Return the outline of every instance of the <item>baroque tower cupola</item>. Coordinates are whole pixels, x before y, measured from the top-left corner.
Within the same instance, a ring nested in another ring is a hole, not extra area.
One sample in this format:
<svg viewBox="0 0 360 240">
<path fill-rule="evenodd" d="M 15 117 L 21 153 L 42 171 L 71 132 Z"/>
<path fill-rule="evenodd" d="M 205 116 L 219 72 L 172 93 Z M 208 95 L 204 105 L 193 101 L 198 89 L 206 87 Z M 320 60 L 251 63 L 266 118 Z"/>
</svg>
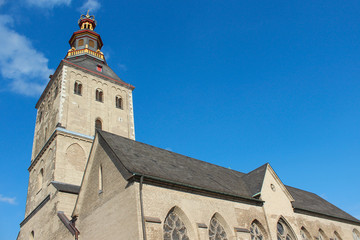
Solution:
<svg viewBox="0 0 360 240">
<path fill-rule="evenodd" d="M 104 55 L 101 51 L 103 44 L 102 40 L 99 34 L 94 31 L 96 27 L 96 21 L 94 15 L 89 15 L 89 10 L 86 15 L 81 15 L 80 20 L 79 18 L 78 24 L 80 28 L 78 31 L 74 32 L 72 36 L 69 41 L 70 47 L 71 47 L 66 56 L 65 59 L 76 57 L 82 55 L 89 55 L 98 59 L 102 61 L 105 61 Z"/>
</svg>

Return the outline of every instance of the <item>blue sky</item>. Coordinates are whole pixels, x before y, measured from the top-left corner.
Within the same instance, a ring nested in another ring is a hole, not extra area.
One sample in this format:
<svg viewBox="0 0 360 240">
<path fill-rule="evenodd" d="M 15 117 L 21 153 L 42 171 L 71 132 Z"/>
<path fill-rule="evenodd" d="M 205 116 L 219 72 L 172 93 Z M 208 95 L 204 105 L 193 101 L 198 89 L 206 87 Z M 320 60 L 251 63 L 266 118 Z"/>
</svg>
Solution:
<svg viewBox="0 0 360 240">
<path fill-rule="evenodd" d="M 0 0 L 0 96 L 0 132 L 1 171 L 0 196 L 0 228 L 3 239 L 15 239 L 24 215 L 30 160 L 36 113 L 34 106 L 49 77 L 69 49 L 68 41 L 72 33 L 78 29 L 77 20 L 89 7 L 98 21 L 97 32 L 101 34 L 104 44 L 103 51 L 109 64 L 123 80 L 136 86 L 134 93 L 134 106 L 136 139 L 140 141 L 247 173 L 268 161 L 285 184 L 314 192 L 356 217 L 360 218 L 360 46 L 360 2 L 355 0 L 341 1 L 213 1 L 158 1 L 41 0 Z"/>
</svg>

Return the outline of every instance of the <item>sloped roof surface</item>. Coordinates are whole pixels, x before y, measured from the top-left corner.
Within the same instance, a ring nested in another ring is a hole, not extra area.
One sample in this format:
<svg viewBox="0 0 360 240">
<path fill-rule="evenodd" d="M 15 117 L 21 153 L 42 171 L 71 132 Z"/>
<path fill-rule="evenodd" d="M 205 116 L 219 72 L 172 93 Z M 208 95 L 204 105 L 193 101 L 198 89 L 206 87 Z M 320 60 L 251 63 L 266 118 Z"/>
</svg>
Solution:
<svg viewBox="0 0 360 240">
<path fill-rule="evenodd" d="M 97 130 L 99 134 L 116 156 L 130 173 L 135 173 L 153 177 L 186 185 L 198 187 L 211 191 L 225 193 L 247 198 L 251 198 L 255 194 L 261 191 L 261 187 L 264 179 L 267 164 L 260 167 L 247 174 L 225 168 L 192 158 L 162 149 L 106 132 Z M 288 186 L 286 187 L 294 199 L 293 207 L 313 212 L 335 217 L 360 223 L 360 221 L 315 194 Z"/>
<path fill-rule="evenodd" d="M 268 164 L 265 164 L 260 167 L 246 174 L 242 177 L 243 179 L 246 183 L 252 195 L 252 196 L 260 192 L 262 187 L 267 167 Z"/>
<path fill-rule="evenodd" d="M 127 169 L 132 173 L 137 173 L 166 180 L 219 192 L 250 198 L 251 194 L 242 178 L 243 173 L 235 171 L 172 152 L 122 137 L 103 131 L 98 131 Z"/>
<path fill-rule="evenodd" d="M 120 79 L 117 75 L 106 63 L 96 59 L 96 58 L 85 55 L 81 55 L 83 56 L 72 57 L 70 58 L 66 58 L 65 61 L 72 63 L 78 66 L 96 73 L 97 74 L 106 76 L 125 84 L 125 82 Z M 102 66 L 102 72 L 97 72 L 97 68 L 98 64 Z"/>
<path fill-rule="evenodd" d="M 296 208 L 305 210 L 326 215 L 331 216 L 333 216 L 348 220 L 360 222 L 359 220 L 353 217 L 349 214 L 340 209 L 319 196 L 313 193 L 292 187 L 288 186 L 286 186 L 286 187 L 295 200 L 293 203 L 293 207 Z"/>
</svg>

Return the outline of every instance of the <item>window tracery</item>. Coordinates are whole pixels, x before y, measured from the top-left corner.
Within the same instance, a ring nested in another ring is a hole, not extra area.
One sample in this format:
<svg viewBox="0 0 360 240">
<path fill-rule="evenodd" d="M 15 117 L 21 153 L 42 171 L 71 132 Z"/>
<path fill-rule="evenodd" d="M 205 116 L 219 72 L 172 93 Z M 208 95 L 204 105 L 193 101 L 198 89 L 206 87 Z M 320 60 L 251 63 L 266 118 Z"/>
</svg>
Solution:
<svg viewBox="0 0 360 240">
<path fill-rule="evenodd" d="M 290 228 L 285 222 L 284 220 L 280 219 L 277 224 L 277 240 L 294 240 L 296 239 Z"/>
<path fill-rule="evenodd" d="M 300 231 L 301 240 L 310 240 L 311 238 L 307 230 L 303 227 L 302 227 Z"/>
<path fill-rule="evenodd" d="M 227 235 L 223 227 L 220 223 L 216 218 L 217 217 L 213 217 L 210 222 L 209 233 L 209 240 L 228 240 Z"/>
<path fill-rule="evenodd" d="M 354 240 L 360 240 L 360 233 L 356 230 L 354 228 L 353 232 L 353 236 Z"/>
<path fill-rule="evenodd" d="M 189 239 L 185 225 L 178 215 L 174 212 L 170 212 L 166 218 L 164 222 L 163 231 L 164 229 L 164 240 L 189 240 Z"/>
<path fill-rule="evenodd" d="M 256 222 L 253 222 L 250 227 L 250 232 L 251 240 L 262 240 L 264 239 L 264 235 L 261 230 L 261 229 Z"/>
</svg>

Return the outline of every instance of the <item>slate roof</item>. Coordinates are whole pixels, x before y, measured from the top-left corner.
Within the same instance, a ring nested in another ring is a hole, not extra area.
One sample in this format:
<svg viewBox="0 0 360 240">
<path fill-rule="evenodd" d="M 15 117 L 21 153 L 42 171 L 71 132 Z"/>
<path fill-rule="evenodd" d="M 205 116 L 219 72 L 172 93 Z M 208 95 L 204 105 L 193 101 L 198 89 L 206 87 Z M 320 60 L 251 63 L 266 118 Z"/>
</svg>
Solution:
<svg viewBox="0 0 360 240">
<path fill-rule="evenodd" d="M 252 171 L 247 174 L 219 166 L 202 161 L 169 151 L 129 139 L 110 133 L 104 131 L 96 130 L 99 137 L 107 146 L 130 174 L 139 174 L 156 178 L 162 180 L 184 185 L 195 187 L 215 192 L 229 194 L 245 198 L 252 198 L 253 195 L 260 192 L 268 163 Z M 285 186 L 288 190 L 294 199 L 293 207 L 324 215 L 346 220 L 360 224 L 360 221 L 315 194 L 295 188 L 289 186 Z"/>
<path fill-rule="evenodd" d="M 78 56 L 64 59 L 63 61 L 66 63 L 70 63 L 75 65 L 85 70 L 88 70 L 98 75 L 107 77 L 126 85 L 132 86 L 126 83 L 122 80 L 120 78 L 107 64 L 108 63 L 99 60 L 93 57 L 86 55 L 80 55 L 82 56 Z M 98 64 L 102 66 L 102 72 L 97 72 L 97 68 Z"/>
</svg>

